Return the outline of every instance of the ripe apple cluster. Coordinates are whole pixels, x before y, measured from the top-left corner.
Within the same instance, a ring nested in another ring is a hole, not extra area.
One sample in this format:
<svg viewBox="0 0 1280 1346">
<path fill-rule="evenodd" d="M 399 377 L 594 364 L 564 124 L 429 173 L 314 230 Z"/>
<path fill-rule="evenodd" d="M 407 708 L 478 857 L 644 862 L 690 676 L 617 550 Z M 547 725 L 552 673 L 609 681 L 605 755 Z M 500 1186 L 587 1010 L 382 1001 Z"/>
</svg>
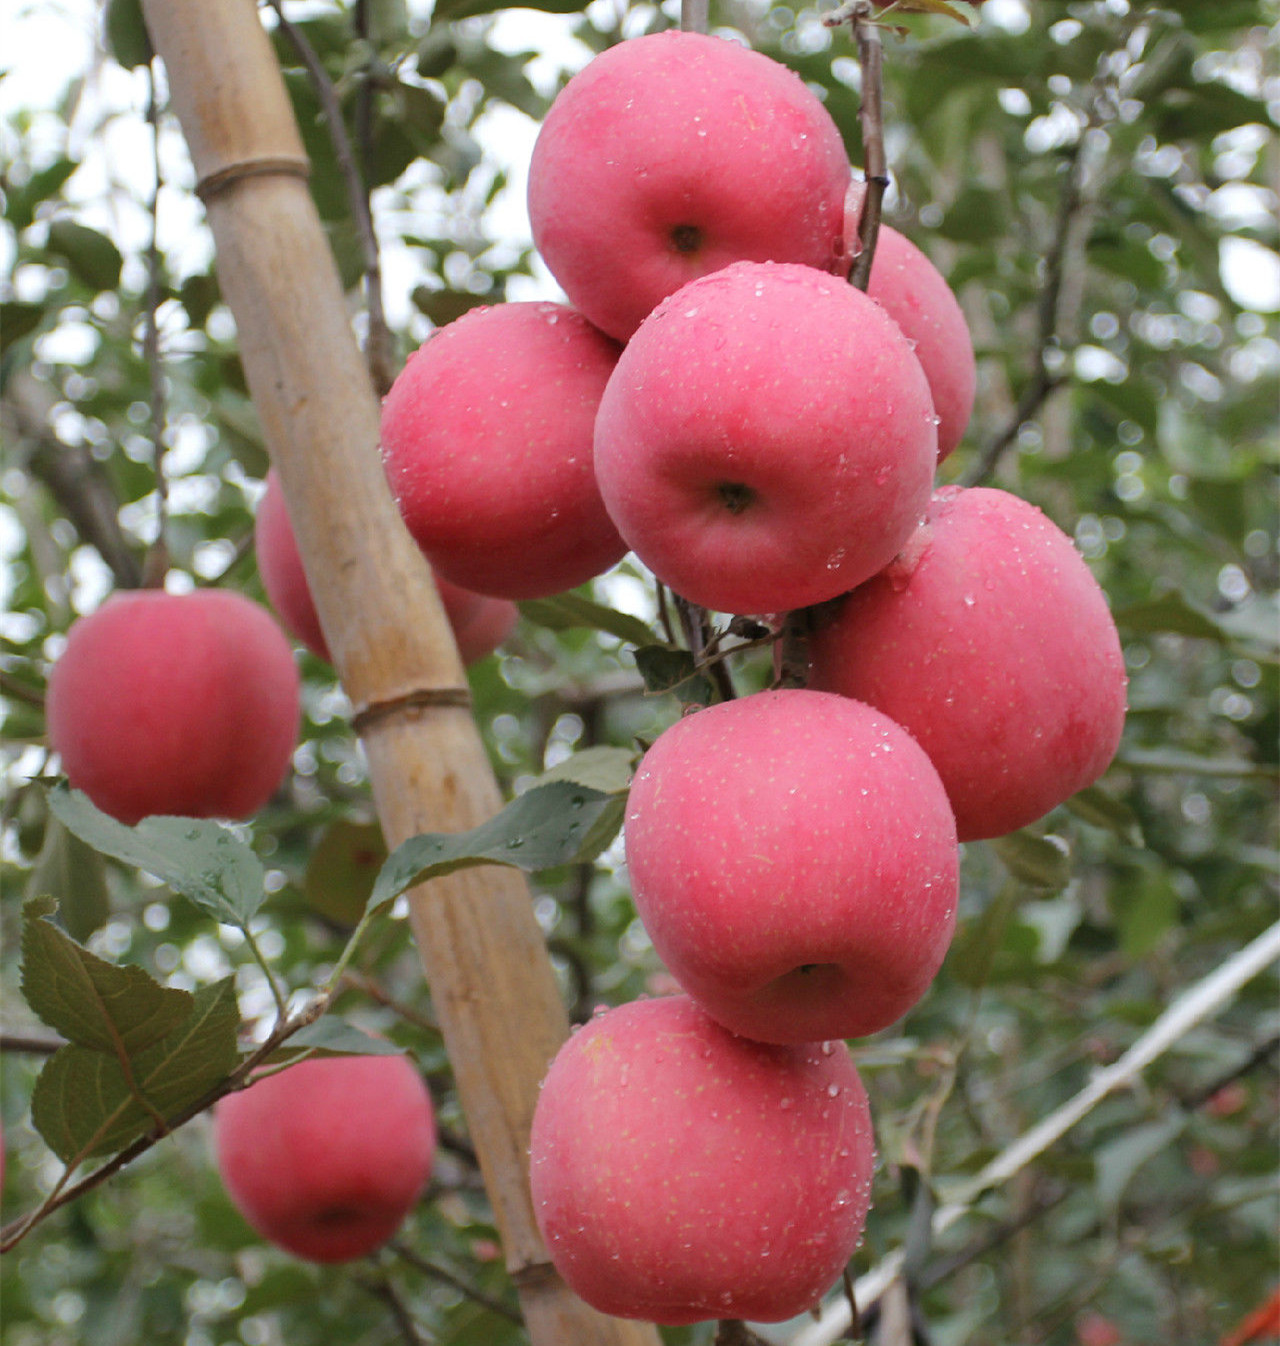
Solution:
<svg viewBox="0 0 1280 1346">
<path fill-rule="evenodd" d="M 888 1027 L 920 1000 L 942 963 L 955 925 L 959 844 L 1031 823 L 1102 772 L 1114 753 L 1124 715 L 1124 666 L 1104 597 L 1068 539 L 1034 507 L 1000 490 L 935 488 L 936 470 L 964 434 L 976 391 L 973 347 L 957 299 L 918 247 L 882 225 L 866 294 L 847 284 L 862 203 L 837 127 L 807 85 L 779 64 L 728 40 L 670 31 L 613 46 L 571 80 L 548 112 L 529 165 L 529 209 L 535 245 L 571 302 L 482 307 L 438 332 L 412 357 L 383 404 L 384 466 L 408 527 L 441 576 L 498 598 L 536 597 L 588 579 L 630 551 L 679 596 L 712 611 L 750 616 L 812 610 L 812 685 L 764 692 L 686 715 L 645 753 L 628 801 L 625 847 L 637 912 L 684 994 L 600 1013 L 565 1045 L 548 1071 L 532 1126 L 531 1185 L 539 1227 L 566 1282 L 600 1311 L 674 1324 L 712 1317 L 788 1318 L 812 1306 L 854 1250 L 865 1219 L 874 1151 L 866 1098 L 844 1041 Z"/>
</svg>

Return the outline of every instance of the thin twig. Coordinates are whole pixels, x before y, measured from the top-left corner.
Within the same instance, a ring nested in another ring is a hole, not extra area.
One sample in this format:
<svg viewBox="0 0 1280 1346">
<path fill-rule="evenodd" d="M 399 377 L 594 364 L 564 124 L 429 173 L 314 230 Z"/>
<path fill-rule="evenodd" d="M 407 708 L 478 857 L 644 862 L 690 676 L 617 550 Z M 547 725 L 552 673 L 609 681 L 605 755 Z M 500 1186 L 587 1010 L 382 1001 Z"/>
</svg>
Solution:
<svg viewBox="0 0 1280 1346">
<path fill-rule="evenodd" d="M 935 1212 L 931 1225 L 935 1240 L 964 1216 L 985 1192 L 1008 1181 L 1051 1146 L 1104 1099 L 1135 1081 L 1145 1068 L 1195 1028 L 1233 1000 L 1242 987 L 1280 958 L 1280 922 L 1274 924 L 1174 1001 L 1114 1064 L 1099 1071 L 1084 1089 L 1013 1142 L 957 1190 L 950 1201 Z M 817 1322 L 799 1330 L 789 1346 L 831 1346 L 849 1325 L 849 1307 L 841 1297 L 828 1303 Z M 875 1300 L 898 1275 L 904 1262 L 903 1250 L 897 1249 L 857 1283 L 858 1302 L 865 1306 Z"/>
<path fill-rule="evenodd" d="M 302 31 L 284 15 L 282 0 L 270 0 L 281 30 L 295 48 L 306 69 L 321 105 L 358 238 L 365 281 L 369 331 L 365 354 L 371 377 L 380 395 L 388 390 L 393 376 L 384 358 L 391 342 L 382 307 L 380 257 L 365 185 L 354 155 L 335 87 L 317 54 Z"/>
<path fill-rule="evenodd" d="M 450 1286 L 491 1312 L 519 1325 L 524 1322 L 518 1312 L 467 1281 L 449 1269 L 421 1255 L 400 1240 L 392 1240 L 387 1246 L 393 1252 L 418 1271 Z"/>
<path fill-rule="evenodd" d="M 40 1054 L 52 1054 L 68 1043 L 58 1036 L 17 1033 L 0 1033 L 0 1052 L 10 1052 Z"/>
<path fill-rule="evenodd" d="M 737 1320 L 719 1320 L 716 1335 L 714 1339 L 714 1346 L 769 1346 L 766 1342 L 749 1328 L 744 1322 Z"/>
<path fill-rule="evenodd" d="M 706 34 L 709 28 L 709 0 L 681 0 L 680 28 L 684 31 Z"/>
<path fill-rule="evenodd" d="M 0 669 L 0 695 L 43 709 L 45 702 L 44 694 L 37 688 L 29 686 Z"/>
<path fill-rule="evenodd" d="M 395 1322 L 401 1339 L 408 1346 L 428 1346 L 436 1340 L 433 1336 L 425 1335 L 416 1323 L 396 1289 L 388 1279 L 373 1279 L 358 1277 L 357 1282 L 362 1288 L 385 1304 Z"/>
<path fill-rule="evenodd" d="M 1052 393 L 1066 381 L 1049 369 L 1049 350 L 1058 348 L 1062 315 L 1060 310 L 1067 252 L 1075 221 L 1084 206 L 1083 134 L 1070 151 L 1056 213 L 1053 234 L 1044 258 L 1044 282 L 1039 295 L 1031 375 L 1015 409 L 1004 427 L 981 454 L 962 479 L 965 486 L 978 486 L 990 478 L 1004 454 L 1015 441 L 1023 425 L 1036 415 Z"/>
<path fill-rule="evenodd" d="M 150 233 L 147 249 L 148 284 L 143 343 L 144 358 L 148 367 L 150 384 L 150 415 L 153 444 L 153 469 L 156 499 L 156 534 L 144 564 L 142 582 L 145 587 L 162 587 L 169 564 L 168 532 L 169 492 L 165 460 L 167 433 L 167 413 L 165 379 L 160 349 L 159 328 L 162 260 L 159 247 L 159 201 L 162 183 L 160 155 L 160 117 L 154 66 L 154 61 L 148 66 L 149 90 L 147 116 L 152 142 L 153 189 L 149 205 Z"/>
</svg>

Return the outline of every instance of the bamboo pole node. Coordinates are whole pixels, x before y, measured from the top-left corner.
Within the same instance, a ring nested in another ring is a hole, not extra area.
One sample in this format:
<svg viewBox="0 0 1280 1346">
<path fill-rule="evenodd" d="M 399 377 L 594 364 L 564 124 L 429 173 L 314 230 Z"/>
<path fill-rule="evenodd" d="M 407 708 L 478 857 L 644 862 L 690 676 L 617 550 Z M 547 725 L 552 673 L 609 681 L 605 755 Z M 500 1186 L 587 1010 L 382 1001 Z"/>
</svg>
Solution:
<svg viewBox="0 0 1280 1346">
<path fill-rule="evenodd" d="M 396 697 L 364 704 L 355 710 L 352 717 L 352 726 L 360 736 L 373 723 L 407 710 L 445 708 L 471 710 L 472 698 L 468 687 L 438 687 L 412 690 Z"/>
<path fill-rule="evenodd" d="M 197 182 L 195 191 L 200 200 L 207 204 L 211 198 L 243 179 L 261 176 L 291 176 L 305 180 L 310 177 L 311 167 L 308 158 L 291 156 L 262 156 L 228 163 L 208 174 Z"/>
</svg>

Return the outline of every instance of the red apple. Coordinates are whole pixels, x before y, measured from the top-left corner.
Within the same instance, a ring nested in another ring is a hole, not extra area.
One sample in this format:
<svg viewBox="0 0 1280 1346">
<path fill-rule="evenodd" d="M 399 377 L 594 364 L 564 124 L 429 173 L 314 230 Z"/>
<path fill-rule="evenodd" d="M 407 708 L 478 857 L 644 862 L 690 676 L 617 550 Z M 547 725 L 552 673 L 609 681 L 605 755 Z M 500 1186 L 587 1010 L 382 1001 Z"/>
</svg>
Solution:
<svg viewBox="0 0 1280 1346">
<path fill-rule="evenodd" d="M 938 423 L 938 456 L 940 462 L 957 446 L 969 422 L 975 397 L 976 377 L 975 355 L 967 321 L 954 293 L 930 259 L 914 244 L 889 225 L 880 224 L 868 292 L 888 312 L 910 342 L 928 380 Z M 865 188 L 857 182 L 850 189 L 845 241 L 854 246 Z"/>
<path fill-rule="evenodd" d="M 845 194 L 850 175 L 845 146 L 829 112 L 798 76 L 776 61 L 725 39 L 677 30 L 628 39 L 600 54 L 565 86 L 547 114 L 530 159 L 528 201 L 534 243 L 573 304 L 608 334 L 625 341 L 660 300 L 689 281 L 739 260 L 778 260 L 833 270 L 840 260 Z"/>
<path fill-rule="evenodd" d="M 429 1092 L 416 1069 L 404 1056 L 313 1057 L 253 1083 L 244 1091 L 225 1097 L 214 1110 L 214 1131 L 218 1168 L 233 1202 L 260 1235 L 301 1258 L 326 1263 L 351 1260 L 374 1251 L 391 1237 L 419 1198 L 430 1175 L 435 1145 L 435 1124 Z"/>
<path fill-rule="evenodd" d="M 999 489 L 946 487 L 935 494 L 927 523 L 898 561 L 845 599 L 835 619 L 814 634 L 810 685 L 872 704 L 907 728 L 933 761 L 950 797 L 961 841 L 1000 835 L 1032 822 L 1099 777 L 1111 761 L 1120 738 L 1125 712 L 1126 680 L 1121 647 L 1105 596 L 1071 541 L 1033 505 Z"/>
<path fill-rule="evenodd" d="M 728 1034 L 684 996 L 635 1002 L 597 1015 L 562 1047 L 545 1079 L 534 1115 L 531 1143 L 531 1185 L 536 1219 L 558 1272 L 581 1298 L 603 1313 L 673 1325 L 722 1317 L 778 1322 L 814 1307 L 854 1252 L 864 1226 L 874 1162 L 874 1142 L 865 1092 L 843 1042 L 767 1045 Z"/>
<path fill-rule="evenodd" d="M 255 543 L 259 572 L 268 597 L 286 629 L 319 658 L 332 663 L 330 652 L 321 628 L 276 472 L 271 470 L 266 477 L 266 490 L 255 515 Z M 464 664 L 471 664 L 490 653 L 507 638 L 518 619 L 518 611 L 511 602 L 476 594 L 436 576 L 435 582 Z"/>
<path fill-rule="evenodd" d="M 936 771 L 910 736 L 886 716 L 848 699 L 812 690 L 778 690 L 719 704 L 687 716 L 663 732 L 646 753 L 631 788 L 626 816 L 626 853 L 636 908 L 657 952 L 686 992 L 727 1029 L 759 1041 L 789 1043 L 867 1035 L 899 1019 L 925 993 L 945 955 L 954 926 L 959 857 L 952 814 Z"/>
<path fill-rule="evenodd" d="M 287 638 L 264 608 L 234 592 L 209 589 L 180 594 L 149 590 L 114 593 L 96 612 L 76 620 L 50 675 L 46 708 L 49 740 L 71 785 L 84 791 L 101 810 L 130 825 L 151 814 L 246 819 L 263 807 L 287 774 L 296 743 L 299 720 L 299 679 Z"/>
<path fill-rule="evenodd" d="M 628 344 L 602 398 L 596 427 L 595 462 L 601 493 L 621 535 L 661 581 L 694 603 L 730 613 L 758 613 L 803 607 L 833 598 L 877 572 L 897 553 L 926 510 L 938 453 L 934 412 L 925 376 L 906 339 L 880 306 L 840 279 L 807 267 L 766 263 L 739 263 L 683 287 L 655 310 Z"/>
<path fill-rule="evenodd" d="M 410 359 L 383 402 L 381 439 L 386 471 L 406 525 L 439 574 L 455 584 L 483 594 L 512 599 L 543 597 L 583 582 L 617 562 L 626 551 L 601 502 L 592 467 L 592 433 L 599 401 L 620 349 L 573 310 L 557 304 L 529 302 L 478 308 L 436 332 Z"/>
</svg>

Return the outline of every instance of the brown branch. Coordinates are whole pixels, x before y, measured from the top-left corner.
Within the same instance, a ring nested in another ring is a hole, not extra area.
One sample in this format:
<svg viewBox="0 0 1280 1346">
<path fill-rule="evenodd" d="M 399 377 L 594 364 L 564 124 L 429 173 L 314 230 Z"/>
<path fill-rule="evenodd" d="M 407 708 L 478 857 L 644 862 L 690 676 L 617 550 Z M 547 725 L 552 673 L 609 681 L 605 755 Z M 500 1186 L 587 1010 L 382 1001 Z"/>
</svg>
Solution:
<svg viewBox="0 0 1280 1346">
<path fill-rule="evenodd" d="M 515 1310 L 470 1283 L 449 1269 L 417 1253 L 400 1240 L 393 1240 L 387 1245 L 389 1249 L 421 1273 L 445 1283 L 488 1310 L 518 1325 L 522 1325 L 522 1319 Z"/>
<path fill-rule="evenodd" d="M 357 1282 L 363 1289 L 386 1305 L 394 1320 L 401 1339 L 408 1346 L 427 1346 L 436 1340 L 433 1336 L 424 1336 L 395 1288 L 388 1279 L 376 1280 L 357 1276 Z"/>
<path fill-rule="evenodd" d="M 51 1055 L 67 1043 L 65 1039 L 55 1036 L 19 1033 L 0 1033 L 0 1052 L 11 1052 Z"/>
<path fill-rule="evenodd" d="M 680 28 L 684 31 L 706 34 L 709 29 L 709 0 L 681 0 Z"/>
<path fill-rule="evenodd" d="M 372 221 L 368 193 L 356 160 L 335 87 L 316 52 L 303 33 L 284 14 L 282 0 L 270 0 L 281 30 L 296 50 L 305 67 L 321 105 L 341 177 L 344 184 L 361 251 L 369 329 L 365 355 L 371 378 L 379 395 L 387 393 L 394 376 L 390 354 L 391 340 L 383 310 L 379 248 Z"/>
<path fill-rule="evenodd" d="M 37 688 L 32 687 L 11 676 L 6 672 L 0 669 L 0 695 L 43 709 L 45 704 L 44 694 Z"/>
<path fill-rule="evenodd" d="M 869 285 L 880 223 L 883 198 L 889 182 L 884 144 L 882 46 L 879 28 L 870 17 L 870 4 L 866 0 L 851 16 L 853 36 L 857 46 L 861 78 L 861 101 L 859 117 L 863 132 L 865 191 L 858 224 L 858 249 L 852 261 L 848 278 L 852 285 L 865 292 Z"/>
<path fill-rule="evenodd" d="M 672 594 L 684 636 L 696 667 L 705 672 L 723 700 L 733 700 L 737 695 L 729 671 L 723 661 L 706 661 L 707 644 L 709 636 L 709 624 L 706 611 L 677 594 Z"/>
<path fill-rule="evenodd" d="M 961 480 L 965 486 L 978 486 L 990 478 L 1004 454 L 1015 441 L 1022 426 L 1036 415 L 1050 395 L 1066 381 L 1049 370 L 1048 352 L 1058 347 L 1062 315 L 1060 311 L 1067 251 L 1074 224 L 1084 205 L 1082 137 L 1073 148 L 1067 165 L 1057 208 L 1052 238 L 1046 251 L 1044 281 L 1038 300 L 1032 371 L 1028 382 L 1010 419 L 982 453 Z"/>
<path fill-rule="evenodd" d="M 143 355 L 149 371 L 150 413 L 153 441 L 153 467 L 156 497 L 157 531 L 143 567 L 143 586 L 162 587 L 169 564 L 168 530 L 169 492 L 165 461 L 167 424 L 166 393 L 159 338 L 159 316 L 162 262 L 158 241 L 158 214 L 162 175 L 160 159 L 160 118 L 154 64 L 148 66 L 149 90 L 147 116 L 152 142 L 153 187 L 149 208 L 151 228 L 146 252 L 148 276 L 143 342 Z"/>
<path fill-rule="evenodd" d="M 745 1323 L 737 1320 L 719 1320 L 713 1346 L 769 1346 L 762 1338 L 750 1330 Z"/>
<path fill-rule="evenodd" d="M 51 494 L 59 509 L 86 543 L 94 547 L 112 573 L 116 588 L 136 588 L 141 583 L 142 567 L 132 544 L 125 534 L 119 520 L 120 503 L 102 465 L 95 460 L 87 447 L 63 442 L 54 432 L 48 419 L 49 406 L 37 407 L 34 399 L 41 398 L 52 404 L 46 390 L 24 381 L 6 399 L 5 408 L 12 423 L 4 433 L 12 448 L 14 434 L 32 444 L 24 466 Z"/>
</svg>

